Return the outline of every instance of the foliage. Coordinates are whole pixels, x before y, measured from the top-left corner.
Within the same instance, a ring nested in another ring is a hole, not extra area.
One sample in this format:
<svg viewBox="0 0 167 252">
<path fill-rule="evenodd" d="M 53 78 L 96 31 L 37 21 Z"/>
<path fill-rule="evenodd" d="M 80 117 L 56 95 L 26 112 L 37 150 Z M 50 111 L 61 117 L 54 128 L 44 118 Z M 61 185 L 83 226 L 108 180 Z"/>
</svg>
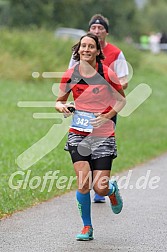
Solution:
<svg viewBox="0 0 167 252">
<path fill-rule="evenodd" d="M 122 38 L 129 34 L 131 34 L 134 32 L 135 18 L 135 12 L 136 10 L 134 1 L 130 0 L 125 4 L 120 0 L 82 0 L 80 1 L 70 0 L 67 2 L 66 0 L 62 0 L 61 5 L 57 3 L 60 1 L 55 1 L 54 8 L 54 16 L 56 24 L 67 26 L 67 27 L 72 26 L 77 28 L 81 28 L 87 30 L 88 28 L 88 23 L 91 17 L 96 13 L 100 13 L 108 18 L 111 25 L 110 33 L 118 38 Z M 127 23 L 131 23 L 130 27 Z M 76 12 L 79 15 L 75 15 Z"/>
<path fill-rule="evenodd" d="M 2 29 L 1 32 L 0 65 L 0 79 L 10 79 L 18 81 L 20 80 L 25 81 L 29 80 L 32 81 L 32 72 L 39 72 L 41 77 L 33 81 L 38 81 L 42 82 L 43 80 L 41 76 L 43 72 L 47 72 L 64 71 L 68 67 L 68 63 L 71 56 L 71 47 L 77 41 L 69 40 L 59 39 L 55 37 L 53 32 L 42 29 L 30 29 L 26 31 L 22 32 L 17 29 Z M 116 41 L 111 37 L 106 38 L 108 41 L 117 45 L 122 49 L 129 63 L 134 67 L 138 67 L 141 62 L 140 57 L 140 53 L 133 46 L 133 44 L 127 44 Z"/>
<path fill-rule="evenodd" d="M 151 25 L 152 30 L 154 30 L 158 32 L 166 32 L 167 34 L 167 25 L 166 21 L 167 11 L 167 4 L 165 5 L 163 5 L 162 3 L 160 4 L 156 7 L 155 6 L 151 8 L 150 9 L 148 17 Z"/>
<path fill-rule="evenodd" d="M 1 79 L 24 80 L 32 80 L 31 72 L 39 72 L 40 76 L 41 76 L 43 72 L 47 72 L 64 71 L 68 67 L 68 63 L 71 56 L 71 48 L 75 41 L 66 40 L 62 40 L 56 39 L 53 32 L 47 31 L 43 29 L 39 29 L 29 30 L 22 32 L 20 30 L 12 29 L 13 30 L 3 29 L 1 32 L 0 64 L 0 77 Z M 40 77 L 38 81 L 42 81 L 42 77 Z"/>
<path fill-rule="evenodd" d="M 139 27 L 139 32 L 148 34 L 153 31 L 158 32 L 166 32 L 167 34 L 167 24 L 166 20 L 167 10 L 167 0 L 157 1 L 159 0 L 149 0 L 147 4 L 139 13 L 140 20 Z"/>
<path fill-rule="evenodd" d="M 8 12 L 5 19 L 0 21 L 2 25 L 7 25 L 11 27 L 18 27 L 23 29 L 28 26 L 33 26 L 40 27 L 44 26 L 50 29 L 57 27 L 62 26 L 85 29 L 86 31 L 88 28 L 88 23 L 92 15 L 96 13 L 101 13 L 109 19 L 111 26 L 110 33 L 118 38 L 122 38 L 130 34 L 136 33 L 135 30 L 136 9 L 135 5 L 134 0 L 129 0 L 125 3 L 120 0 L 80 0 L 82 1 L 74 0 L 20 0 L 8 0 L 9 6 Z"/>
<path fill-rule="evenodd" d="M 133 39 L 137 40 L 140 35 L 145 33 L 149 33 L 152 31 L 166 32 L 167 30 L 166 16 L 167 10 L 167 0 L 149 0 L 145 1 L 146 4 L 141 8 L 138 9 L 135 0 L 126 0 L 128 1 L 117 0 L 67 0 L 0 0 L 0 26 L 16 27 L 24 30 L 27 27 L 46 27 L 51 30 L 55 29 L 62 26 L 67 27 L 78 28 L 86 30 L 88 29 L 88 23 L 91 17 L 96 13 L 100 13 L 108 18 L 110 23 L 110 27 L 109 31 L 111 35 L 118 39 L 123 39 L 130 35 Z"/>
<path fill-rule="evenodd" d="M 10 26 L 23 27 L 29 25 L 34 25 L 38 27 L 40 27 L 44 25 L 51 19 L 52 11 L 52 1 L 46 0 L 35 1 L 33 0 L 9 0 L 10 6 L 10 13 L 11 17 L 9 20 L 9 24 Z"/>
</svg>

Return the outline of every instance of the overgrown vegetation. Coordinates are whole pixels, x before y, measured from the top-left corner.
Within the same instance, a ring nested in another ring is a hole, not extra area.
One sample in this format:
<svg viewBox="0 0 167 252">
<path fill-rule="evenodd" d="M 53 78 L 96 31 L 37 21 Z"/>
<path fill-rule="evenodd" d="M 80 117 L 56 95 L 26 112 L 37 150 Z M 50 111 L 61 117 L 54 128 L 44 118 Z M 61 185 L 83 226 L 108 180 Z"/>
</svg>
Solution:
<svg viewBox="0 0 167 252">
<path fill-rule="evenodd" d="M 0 55 L 1 53 L 0 62 L 0 78 L 6 78 L 14 80 L 27 80 L 32 81 L 32 72 L 39 72 L 41 77 L 42 72 L 49 72 L 62 71 L 67 68 L 69 59 L 71 54 L 71 47 L 75 41 L 66 40 L 62 41 L 54 37 L 54 32 L 49 32 L 43 29 L 39 30 L 36 29 L 32 30 L 28 30 L 23 32 L 18 30 L 1 29 L 1 39 Z"/>
<path fill-rule="evenodd" d="M 10 0 L 0 0 L 0 28 L 5 26 L 15 28 L 26 29 L 30 27 L 35 27 L 39 28 L 44 27 L 48 29 L 55 29 L 62 26 L 87 30 L 89 21 L 92 16 L 97 13 L 100 13 L 106 16 L 110 22 L 110 34 L 115 37 L 121 39 L 131 36 L 134 40 L 139 41 L 139 36 L 142 34 L 148 34 L 152 31 L 159 32 L 167 32 L 166 14 L 167 10 L 167 0 L 144 0 L 140 3 L 141 8 L 137 8 L 137 0 L 127 0 L 125 1 L 119 0 L 77 0 L 24 0 L 20 1 Z"/>
<path fill-rule="evenodd" d="M 41 83 L 42 79 L 42 72 L 60 72 L 65 70 L 68 66 L 69 60 L 71 56 L 71 47 L 77 42 L 73 40 L 61 40 L 54 36 L 54 32 L 48 31 L 44 29 L 30 29 L 24 32 L 17 30 L 2 29 L 1 32 L 0 63 L 0 79 L 10 79 L 18 81 L 21 80 L 32 81 L 32 72 L 39 72 L 41 78 L 38 79 Z M 135 67 L 139 66 L 140 62 L 140 53 L 131 45 L 124 44 L 117 41 L 112 42 L 115 43 L 124 51 L 129 63 Z M 112 38 L 109 37 L 108 40 L 112 41 Z"/>
</svg>

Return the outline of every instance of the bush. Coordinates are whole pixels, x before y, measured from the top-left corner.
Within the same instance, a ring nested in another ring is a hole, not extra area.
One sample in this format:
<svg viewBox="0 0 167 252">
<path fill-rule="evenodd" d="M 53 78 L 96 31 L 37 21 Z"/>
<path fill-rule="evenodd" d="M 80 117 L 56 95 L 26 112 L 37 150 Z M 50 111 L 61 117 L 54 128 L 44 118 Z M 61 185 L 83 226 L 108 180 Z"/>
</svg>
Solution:
<svg viewBox="0 0 167 252">
<path fill-rule="evenodd" d="M 116 42 L 115 45 L 117 45 L 123 52 L 126 58 L 126 59 L 130 65 L 134 68 L 138 68 L 140 65 L 142 61 L 142 56 L 141 52 L 137 49 L 135 47 L 133 43 L 129 44 L 120 42 Z"/>
<path fill-rule="evenodd" d="M 68 64 L 71 56 L 71 48 L 75 43 L 75 41 L 71 40 L 57 38 L 54 36 L 54 32 L 41 29 L 34 29 L 36 28 L 25 31 L 22 31 L 14 29 L 10 30 L 6 29 L 1 30 L 0 66 L 0 78 L 3 79 L 21 80 L 32 81 L 32 72 L 39 72 L 40 76 L 37 81 L 42 81 L 43 80 L 41 76 L 42 72 L 60 72 L 64 71 L 68 68 Z M 127 60 L 131 65 L 134 69 L 140 65 L 142 55 L 139 51 L 134 48 L 133 44 L 128 45 L 128 44 L 118 42 L 114 43 L 123 50 L 124 53 Z"/>
<path fill-rule="evenodd" d="M 1 38 L 0 61 L 0 69 L 0 79 L 25 80 L 32 80 L 31 72 L 39 72 L 40 74 L 43 72 L 47 72 L 64 71 L 68 67 L 68 63 L 70 59 L 71 55 L 71 48 L 75 41 L 65 40 L 60 40 L 55 38 L 53 32 L 44 30 L 29 30 L 24 32 L 16 30 L 5 30 L 1 30 Z M 43 79 L 39 77 L 40 81 Z"/>
</svg>

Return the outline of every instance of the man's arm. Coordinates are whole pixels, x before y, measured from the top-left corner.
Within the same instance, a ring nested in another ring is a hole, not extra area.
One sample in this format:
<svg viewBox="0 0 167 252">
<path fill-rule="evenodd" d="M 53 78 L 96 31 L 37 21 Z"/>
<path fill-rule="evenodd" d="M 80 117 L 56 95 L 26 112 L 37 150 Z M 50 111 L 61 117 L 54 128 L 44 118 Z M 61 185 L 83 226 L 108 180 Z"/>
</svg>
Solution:
<svg viewBox="0 0 167 252">
<path fill-rule="evenodd" d="M 128 83 L 127 76 L 125 76 L 120 78 L 119 79 L 119 80 L 124 90 L 128 87 Z"/>
<path fill-rule="evenodd" d="M 124 90 L 125 89 L 128 87 L 128 79 L 129 71 L 127 62 L 124 55 L 122 51 L 121 51 L 117 59 L 114 63 L 114 70 L 117 75 L 117 77 L 118 77 L 121 84 Z"/>
<path fill-rule="evenodd" d="M 74 66 L 74 65 L 78 62 L 73 59 L 73 54 L 72 54 L 69 64 L 68 68 L 70 68 Z"/>
</svg>

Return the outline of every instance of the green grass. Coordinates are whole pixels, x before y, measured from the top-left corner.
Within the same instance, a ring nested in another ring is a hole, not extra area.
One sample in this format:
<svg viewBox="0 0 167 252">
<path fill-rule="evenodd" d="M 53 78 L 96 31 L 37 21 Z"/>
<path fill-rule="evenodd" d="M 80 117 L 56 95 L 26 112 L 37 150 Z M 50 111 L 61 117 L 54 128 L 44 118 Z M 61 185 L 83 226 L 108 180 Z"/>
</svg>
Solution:
<svg viewBox="0 0 167 252">
<path fill-rule="evenodd" d="M 166 125 L 167 125 L 166 108 L 167 103 L 165 98 L 167 90 L 166 83 L 165 62 L 167 55 L 163 54 L 156 56 L 152 55 L 149 53 L 145 53 L 143 58 L 142 65 L 139 69 L 134 70 L 134 75 L 129 85 L 128 92 L 141 83 L 145 83 L 149 85 L 152 89 L 152 93 L 150 97 L 136 110 L 128 117 L 119 117 L 118 121 L 117 130 L 117 138 L 119 153 L 119 157 L 115 162 L 115 171 L 119 170 L 118 171 L 133 167 L 138 164 L 145 162 L 148 160 L 161 154 L 167 150 Z"/>
<path fill-rule="evenodd" d="M 50 193 L 47 192 L 49 184 L 49 182 L 45 188 L 45 192 L 40 193 L 42 182 L 36 190 L 31 190 L 28 185 L 25 189 L 21 188 L 17 190 L 11 190 L 8 184 L 10 176 L 15 172 L 20 170 L 15 161 L 16 158 L 24 151 L 46 134 L 54 123 L 53 120 L 42 120 L 33 119 L 32 115 L 35 112 L 54 112 L 54 109 L 32 108 L 21 108 L 17 107 L 17 102 L 25 100 L 40 101 L 54 101 L 55 97 L 51 91 L 52 83 L 46 83 L 43 85 L 38 85 L 31 83 L 21 83 L 6 81 L 0 81 L 1 97 L 1 104 L 0 108 L 1 112 L 1 130 L 0 134 L 1 140 L 1 164 L 0 171 L 1 169 L 0 188 L 1 186 L 0 195 L 0 207 L 1 217 L 5 214 L 9 214 L 18 209 L 22 209 L 31 205 L 39 203 L 41 201 L 46 200 L 56 195 L 64 193 L 65 191 L 56 189 L 55 185 Z M 69 156 L 69 154 L 63 151 L 64 141 L 59 146 L 59 147 L 47 155 L 36 164 L 31 167 L 32 172 L 29 181 L 35 176 L 39 176 L 42 179 L 48 171 L 60 170 L 59 176 L 64 175 L 69 176 L 74 174 Z M 24 180 L 27 172 L 25 170 L 25 176 L 19 175 L 14 179 L 13 184 L 17 186 L 17 181 L 21 179 Z"/>
<path fill-rule="evenodd" d="M 0 107 L 1 119 L 0 144 L 1 150 L 0 173 L 0 218 L 16 211 L 21 210 L 64 193 L 69 190 L 64 189 L 58 190 L 56 186 L 56 180 L 50 192 L 48 192 L 50 181 L 47 182 L 44 191 L 41 191 L 43 180 L 47 172 L 53 172 L 59 169 L 58 177 L 63 176 L 75 176 L 69 154 L 63 150 L 66 139 L 66 137 L 62 140 L 58 147 L 56 148 L 27 170 L 21 170 L 17 165 L 15 161 L 20 154 L 44 136 L 49 130 L 55 122 L 53 119 L 32 119 L 33 112 L 54 112 L 54 108 L 23 108 L 17 107 L 18 101 L 54 101 L 56 97 L 52 94 L 52 86 L 55 80 L 51 79 L 45 80 L 34 80 L 31 76 L 31 72 L 34 71 L 34 62 L 38 62 L 41 67 L 41 71 L 55 71 L 53 63 L 45 69 L 50 60 L 54 58 L 52 53 L 53 45 L 48 45 L 52 48 L 49 53 L 45 50 L 40 51 L 33 57 L 30 53 L 32 45 L 24 52 L 15 52 L 19 48 L 14 44 L 20 45 L 21 37 L 21 33 L 17 32 L 11 35 L 6 32 L 3 36 L 4 43 L 2 43 L 0 61 L 2 62 L 3 55 L 8 54 L 8 65 L 14 67 L 6 70 L 1 74 L 0 85 Z M 138 164 L 142 163 L 167 151 L 166 124 L 167 126 L 166 107 L 166 95 L 167 91 L 166 78 L 166 54 L 162 54 L 155 56 L 148 53 L 141 52 L 134 55 L 140 54 L 134 65 L 134 74 L 126 93 L 130 92 L 134 88 L 141 83 L 147 83 L 152 89 L 152 95 L 132 114 L 128 117 L 118 117 L 118 121 L 116 133 L 118 148 L 118 157 L 114 162 L 112 174 L 131 168 Z M 34 35 L 34 42 L 37 46 L 38 37 L 40 42 L 45 32 L 40 32 L 36 37 L 33 32 L 26 34 L 29 38 L 24 38 L 22 42 L 26 41 L 30 42 Z M 24 175 L 18 175 L 14 177 L 13 183 L 16 187 L 20 180 L 20 188 L 12 190 L 9 186 L 9 180 L 12 174 L 18 172 L 24 172 Z M 66 64 L 60 60 L 59 64 L 59 71 L 65 70 L 68 62 L 66 58 Z M 46 32 L 44 40 L 47 46 L 48 39 L 53 43 L 51 35 Z M 42 181 L 36 189 L 30 188 L 37 183 L 36 175 Z M 15 58 L 21 62 L 18 66 L 13 63 Z M 70 56 L 70 52 L 61 51 L 63 55 Z M 41 53 L 48 54 L 44 61 Z M 13 46 L 7 43 L 9 38 L 12 40 Z M 70 189 L 77 188 L 75 181 Z M 30 67 L 24 71 L 26 64 L 30 64 Z M 21 76 L 16 75 L 16 70 L 21 73 Z M 57 45 L 58 54 L 61 53 Z M 26 177 L 30 172 L 30 178 Z M 29 62 L 32 57 L 32 64 Z M 59 57 L 55 53 L 55 58 Z M 10 71 L 10 75 L 6 74 Z M 29 183 L 33 183 L 30 187 Z M 66 44 L 68 42 L 62 41 Z"/>
<path fill-rule="evenodd" d="M 71 55 L 71 48 L 75 41 L 67 40 L 60 40 L 54 37 L 54 32 L 47 31 L 42 29 L 40 30 L 28 30 L 23 32 L 18 30 L 11 30 L 1 29 L 1 36 L 0 40 L 1 44 L 0 51 L 0 78 L 2 79 L 6 78 L 19 81 L 22 80 L 31 81 L 32 77 L 31 75 L 33 71 L 41 73 L 39 80 L 42 81 L 42 73 L 45 72 L 64 71 L 68 66 L 69 59 Z"/>
</svg>

